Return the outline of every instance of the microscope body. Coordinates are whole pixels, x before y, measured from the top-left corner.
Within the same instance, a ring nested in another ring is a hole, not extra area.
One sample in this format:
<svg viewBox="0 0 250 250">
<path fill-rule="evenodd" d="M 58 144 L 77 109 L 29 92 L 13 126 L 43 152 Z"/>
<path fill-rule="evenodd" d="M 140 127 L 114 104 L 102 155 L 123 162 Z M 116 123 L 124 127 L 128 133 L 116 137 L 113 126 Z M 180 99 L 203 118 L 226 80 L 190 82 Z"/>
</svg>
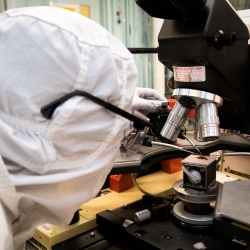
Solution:
<svg viewBox="0 0 250 250">
<path fill-rule="evenodd" d="M 195 108 L 196 118 L 196 129 L 197 133 L 195 137 L 198 141 L 216 140 L 219 136 L 219 128 L 235 130 L 245 133 L 250 133 L 250 75 L 248 72 L 250 68 L 250 48 L 248 44 L 249 32 L 246 26 L 228 1 L 222 0 L 213 0 L 201 1 L 191 2 L 189 3 L 197 6 L 196 11 L 186 16 L 181 14 L 181 8 L 179 8 L 179 16 L 177 15 L 173 18 L 170 14 L 166 14 L 164 22 L 158 37 L 159 46 L 158 49 L 158 58 L 166 67 L 173 71 L 175 89 L 173 95 L 178 101 L 170 116 L 161 133 L 166 138 L 174 143 L 181 128 L 184 124 L 191 109 Z M 160 4 L 165 5 L 170 2 L 175 5 L 182 4 L 183 1 L 175 0 L 157 0 L 154 5 Z M 144 6 L 145 11 L 153 16 L 164 18 L 162 13 L 157 16 L 156 6 L 152 15 L 152 10 Z M 146 0 L 144 2 L 151 2 Z"/>
</svg>

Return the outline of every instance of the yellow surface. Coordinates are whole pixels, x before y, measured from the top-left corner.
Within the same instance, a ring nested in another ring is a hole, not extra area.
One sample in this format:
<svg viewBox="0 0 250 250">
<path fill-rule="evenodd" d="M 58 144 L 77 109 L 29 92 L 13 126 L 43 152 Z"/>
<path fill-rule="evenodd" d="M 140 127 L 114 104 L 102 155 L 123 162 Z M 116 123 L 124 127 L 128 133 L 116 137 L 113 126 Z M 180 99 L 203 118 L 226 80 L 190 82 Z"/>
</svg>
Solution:
<svg viewBox="0 0 250 250">
<path fill-rule="evenodd" d="M 80 6 L 80 14 L 89 18 L 90 18 L 90 10 L 89 6 L 82 6 L 84 5 Z"/>
<path fill-rule="evenodd" d="M 91 200 L 87 203 L 81 206 L 82 211 L 80 211 L 80 221 L 74 225 L 62 227 L 56 226 L 57 225 L 46 224 L 47 227 L 51 229 L 55 233 L 47 232 L 39 227 L 37 229 L 33 238 L 49 250 L 54 245 L 72 237 L 90 230 L 97 226 L 96 221 L 96 214 L 105 210 L 113 210 L 122 206 L 125 204 L 129 204 L 141 199 L 143 193 L 140 192 L 137 187 L 134 187 L 121 193 L 117 193 L 109 189 L 103 190 L 108 192 L 107 194 L 98 197 Z M 137 182 L 140 187 L 146 191 L 153 194 L 168 195 L 172 194 L 172 187 L 173 183 L 181 179 L 182 179 L 182 171 L 171 174 L 159 171 L 159 172 L 154 173 L 138 178 Z M 31 242 L 35 246 L 39 249 L 42 249 L 35 245 Z"/>
<path fill-rule="evenodd" d="M 75 12 L 77 12 L 76 8 L 75 7 L 63 6 L 59 6 L 62 8 Z"/>
<path fill-rule="evenodd" d="M 106 209 L 113 210 L 122 206 L 125 204 L 128 204 L 141 199 L 143 193 L 140 192 L 137 187 L 134 187 L 121 193 L 117 193 L 109 189 L 110 193 L 91 200 L 87 203 L 82 205 L 81 209 L 82 209 L 81 215 L 85 217 L 86 219 L 90 219 L 95 218 L 96 214 Z M 149 175 L 138 178 L 137 182 L 140 187 L 146 191 L 153 194 L 158 194 L 166 192 L 166 191 L 171 192 L 173 183 L 182 178 L 182 171 L 180 171 L 172 174 L 168 174 L 163 172 L 159 172 L 153 173 Z"/>
<path fill-rule="evenodd" d="M 237 222 L 232 222 L 231 224 L 237 227 L 241 228 L 245 230 L 250 231 L 250 227 L 249 227 L 246 225 L 241 224 Z"/>
<path fill-rule="evenodd" d="M 52 246 L 65 240 L 73 237 L 81 233 L 92 229 L 96 227 L 96 223 L 95 220 L 88 220 L 81 216 L 79 222 L 73 225 L 67 226 L 61 227 L 63 226 L 58 226 L 50 224 L 46 224 L 46 226 L 53 230 L 53 235 L 49 232 L 47 232 L 40 227 L 37 228 L 33 238 L 41 244 L 47 249 L 51 249 Z M 42 249 L 34 245 L 31 240 L 30 243 L 31 243 L 39 249 Z"/>
</svg>

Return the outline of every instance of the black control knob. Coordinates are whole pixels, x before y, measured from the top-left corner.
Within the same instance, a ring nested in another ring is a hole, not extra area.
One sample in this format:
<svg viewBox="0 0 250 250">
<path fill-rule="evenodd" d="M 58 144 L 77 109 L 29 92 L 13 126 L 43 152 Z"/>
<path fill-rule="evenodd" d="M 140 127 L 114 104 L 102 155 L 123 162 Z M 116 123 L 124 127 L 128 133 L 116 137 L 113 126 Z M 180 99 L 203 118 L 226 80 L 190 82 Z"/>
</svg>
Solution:
<svg viewBox="0 0 250 250">
<path fill-rule="evenodd" d="M 217 49 L 221 49 L 225 46 L 233 46 L 236 42 L 237 38 L 236 37 L 236 33 L 234 32 L 225 33 L 221 30 L 218 30 L 215 34 L 214 40 L 215 42 L 215 46 Z"/>
</svg>

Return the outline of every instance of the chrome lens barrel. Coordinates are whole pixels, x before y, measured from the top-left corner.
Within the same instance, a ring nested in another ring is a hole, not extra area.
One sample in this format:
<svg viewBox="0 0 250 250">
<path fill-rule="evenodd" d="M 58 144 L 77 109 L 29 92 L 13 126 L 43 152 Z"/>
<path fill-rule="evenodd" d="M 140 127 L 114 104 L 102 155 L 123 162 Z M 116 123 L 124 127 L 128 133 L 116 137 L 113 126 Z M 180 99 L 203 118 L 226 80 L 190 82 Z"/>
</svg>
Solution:
<svg viewBox="0 0 250 250">
<path fill-rule="evenodd" d="M 183 106 L 178 102 L 176 102 L 176 103 L 169 115 L 167 120 L 163 128 L 162 129 L 160 134 L 167 139 L 173 142 L 175 142 L 176 141 L 180 131 L 184 125 L 185 122 L 191 110 L 192 109 L 186 108 Z"/>
<path fill-rule="evenodd" d="M 199 90 L 191 89 L 181 88 L 173 90 L 173 96 L 177 101 L 173 109 L 170 113 L 166 122 L 160 133 L 161 135 L 170 141 L 175 142 L 192 108 L 195 108 L 195 134 L 194 136 L 197 141 L 203 141 L 216 140 L 219 136 L 220 124 L 218 115 L 217 108 L 221 106 L 224 100 L 219 96 L 212 93 L 207 92 Z"/>
<path fill-rule="evenodd" d="M 221 106 L 223 102 L 223 98 L 215 94 L 204 91 L 192 89 L 181 88 L 173 90 L 173 96 L 177 101 L 184 97 L 190 98 L 195 101 L 196 106 L 195 113 L 195 132 L 194 137 L 197 141 L 201 141 L 216 140 L 219 136 L 219 126 L 220 124 L 218 115 L 217 108 Z"/>
<path fill-rule="evenodd" d="M 219 139 L 218 138 L 220 133 L 220 123 L 218 115 L 217 107 L 215 103 L 207 103 L 199 106 L 198 113 L 199 111 L 199 118 L 200 130 L 202 139 L 206 141 Z"/>
<path fill-rule="evenodd" d="M 199 107 L 195 109 L 195 124 L 194 139 L 197 141 L 204 141 L 201 134 L 200 123 L 199 108 Z"/>
</svg>

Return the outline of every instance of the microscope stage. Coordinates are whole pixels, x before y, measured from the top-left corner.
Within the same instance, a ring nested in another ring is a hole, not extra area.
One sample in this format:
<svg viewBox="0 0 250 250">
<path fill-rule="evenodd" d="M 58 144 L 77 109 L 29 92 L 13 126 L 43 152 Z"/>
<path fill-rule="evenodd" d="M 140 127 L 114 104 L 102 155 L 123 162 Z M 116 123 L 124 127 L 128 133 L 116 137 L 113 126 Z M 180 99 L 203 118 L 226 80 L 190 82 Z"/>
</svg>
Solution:
<svg viewBox="0 0 250 250">
<path fill-rule="evenodd" d="M 121 193 L 118 193 L 108 189 L 103 190 L 101 195 L 91 200 L 87 203 L 81 206 L 80 215 L 80 221 L 75 224 L 68 226 L 62 227 L 54 225 L 48 224 L 42 225 L 37 228 L 33 238 L 28 241 L 37 248 L 41 250 L 47 249 L 48 250 L 53 249 L 52 247 L 57 244 L 73 237 L 84 233 L 97 227 L 96 220 L 96 214 L 97 214 L 107 209 L 113 210 L 141 199 L 143 194 L 134 186 L 134 187 Z M 177 172 L 172 174 L 168 174 L 160 171 L 141 177 L 137 180 L 142 189 L 154 194 L 168 195 L 172 194 L 172 187 L 173 183 L 182 178 L 182 171 Z"/>
</svg>

